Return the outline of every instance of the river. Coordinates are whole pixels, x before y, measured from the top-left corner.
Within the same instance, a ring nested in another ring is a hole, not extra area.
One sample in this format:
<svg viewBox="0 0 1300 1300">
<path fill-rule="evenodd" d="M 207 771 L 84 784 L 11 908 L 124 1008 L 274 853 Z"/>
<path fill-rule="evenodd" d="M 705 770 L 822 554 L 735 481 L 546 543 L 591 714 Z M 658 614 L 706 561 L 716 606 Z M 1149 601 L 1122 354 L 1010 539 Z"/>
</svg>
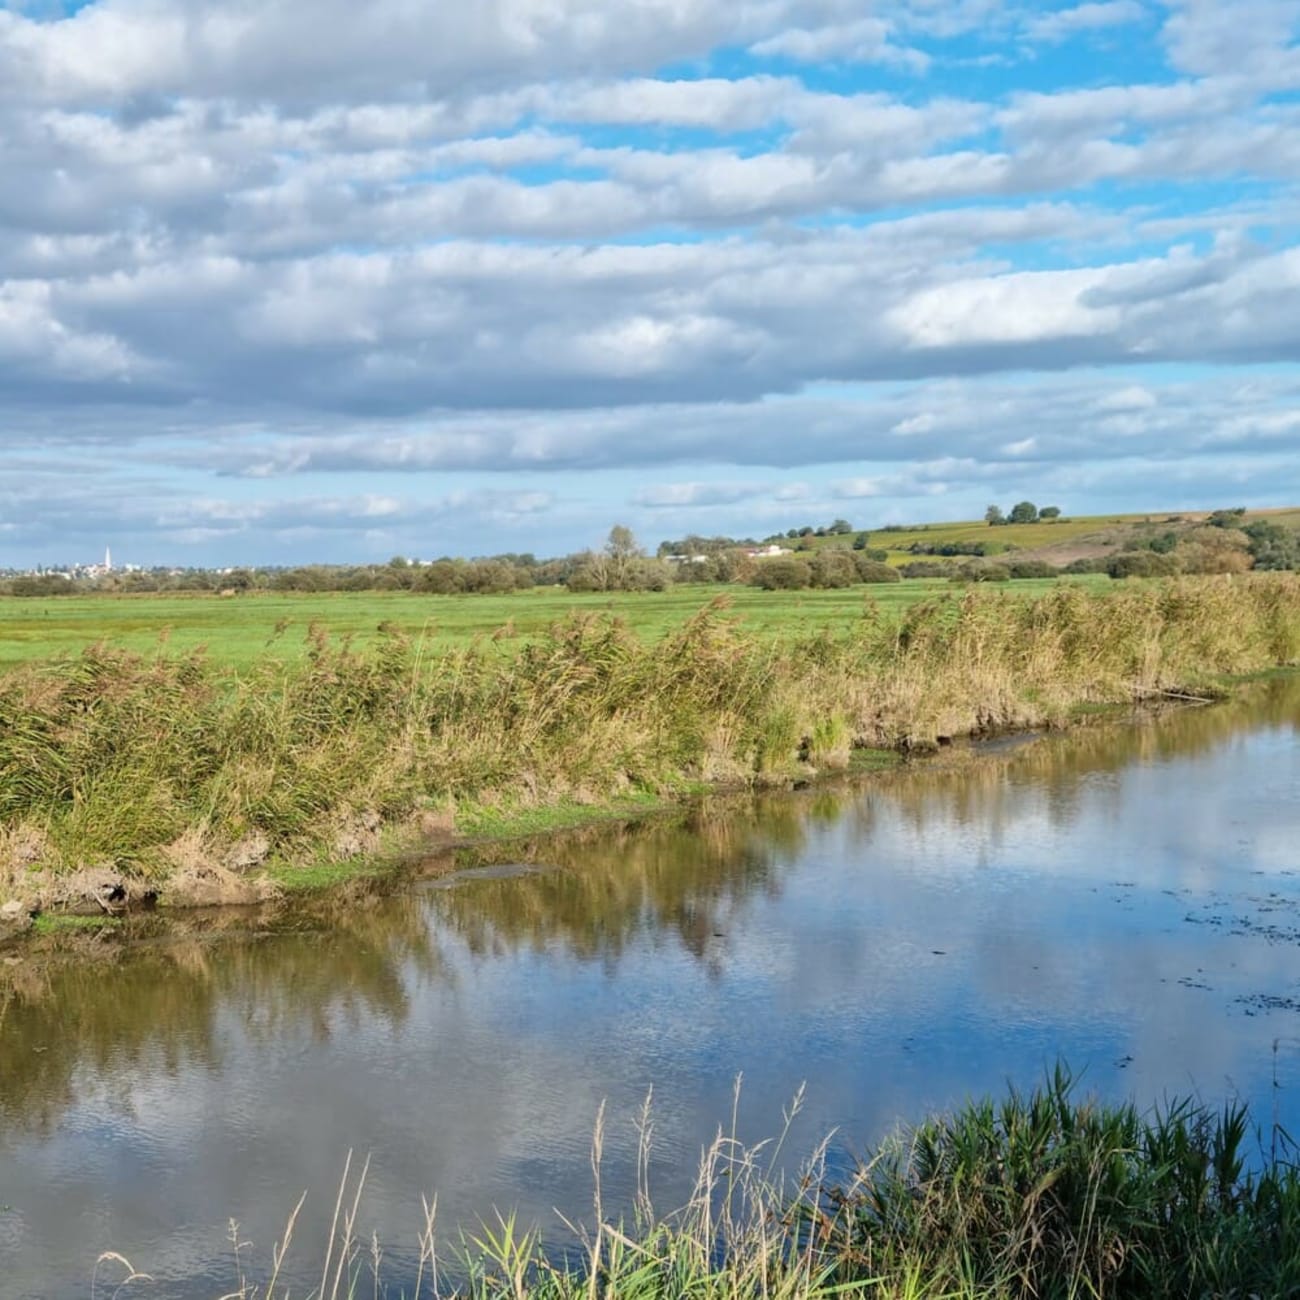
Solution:
<svg viewBox="0 0 1300 1300">
<path fill-rule="evenodd" d="M 1086 1091 L 1150 1105 L 1173 1095 L 1248 1099 L 1265 1143 L 1275 1122 L 1300 1130 L 1300 681 L 1261 685 L 1242 701 L 943 756 L 896 773 L 775 796 L 710 801 L 682 816 L 523 844 L 418 872 L 395 893 L 282 912 L 134 921 L 95 958 L 44 966 L 21 952 L 0 967 L 0 1273 L 5 1297 L 86 1297 L 98 1254 L 114 1249 L 155 1279 L 123 1294 L 208 1300 L 265 1273 L 271 1247 L 302 1190 L 309 1188 L 290 1273 L 310 1280 L 348 1150 L 371 1158 L 359 1229 L 379 1231 L 394 1291 L 411 1265 L 423 1193 L 437 1193 L 443 1234 L 510 1207 L 562 1244 L 561 1212 L 580 1218 L 590 1205 L 592 1123 L 606 1103 L 605 1205 L 626 1204 L 633 1180 L 637 1111 L 653 1086 L 652 1188 L 662 1209 L 683 1197 L 701 1148 L 730 1116 L 737 1077 L 741 1134 L 774 1137 L 800 1084 L 807 1092 L 785 1149 L 805 1152 L 832 1130 L 832 1159 L 845 1162 L 900 1123 L 982 1092 L 1032 1084 L 1063 1058 Z M 239 1222 L 240 1265 L 226 1233 Z"/>
</svg>

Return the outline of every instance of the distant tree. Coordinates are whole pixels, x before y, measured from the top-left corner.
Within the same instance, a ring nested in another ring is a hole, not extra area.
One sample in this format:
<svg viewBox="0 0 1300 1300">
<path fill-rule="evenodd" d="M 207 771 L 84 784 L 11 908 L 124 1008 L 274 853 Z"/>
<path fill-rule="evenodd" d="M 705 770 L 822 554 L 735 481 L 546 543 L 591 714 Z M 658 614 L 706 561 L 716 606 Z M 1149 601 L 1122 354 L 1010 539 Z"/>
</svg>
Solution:
<svg viewBox="0 0 1300 1300">
<path fill-rule="evenodd" d="M 606 556 L 588 553 L 577 561 L 565 579 L 569 591 L 586 593 L 608 590 L 608 565 Z"/>
<path fill-rule="evenodd" d="M 604 590 L 626 590 L 629 567 L 632 561 L 643 557 L 644 553 L 630 528 L 623 525 L 615 525 L 610 531 L 603 551 L 609 562 Z"/>
<path fill-rule="evenodd" d="M 606 553 L 615 559 L 626 559 L 642 555 L 642 551 L 631 529 L 623 525 L 614 525 L 610 530 L 605 547 Z"/>
<path fill-rule="evenodd" d="M 1023 524 L 1036 522 L 1038 518 L 1038 509 L 1031 501 L 1021 501 L 1012 508 L 1009 517 L 1010 524 Z"/>
<path fill-rule="evenodd" d="M 1039 512 L 1039 519 L 1044 521 L 1058 519 L 1061 514 L 1060 508 L 1056 506 L 1043 507 Z"/>
<path fill-rule="evenodd" d="M 995 504 L 990 504 L 987 508 L 984 517 L 986 522 L 992 526 L 999 526 L 1005 524 L 1007 521 L 1002 511 L 1001 507 Z"/>
<path fill-rule="evenodd" d="M 853 549 L 859 551 L 867 549 L 869 542 L 869 533 L 866 531 L 859 531 L 855 537 L 853 543 Z"/>
<path fill-rule="evenodd" d="M 835 535 L 846 535 L 853 532 L 852 525 L 846 520 L 842 518 L 838 518 L 829 525 L 828 533 Z"/>
</svg>

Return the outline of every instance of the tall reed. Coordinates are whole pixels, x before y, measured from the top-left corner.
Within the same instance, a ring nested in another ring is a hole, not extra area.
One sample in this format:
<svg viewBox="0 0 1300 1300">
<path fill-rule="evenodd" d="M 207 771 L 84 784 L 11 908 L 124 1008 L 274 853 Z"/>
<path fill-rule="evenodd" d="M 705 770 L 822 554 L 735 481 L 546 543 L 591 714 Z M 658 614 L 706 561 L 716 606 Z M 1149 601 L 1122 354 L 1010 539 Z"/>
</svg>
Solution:
<svg viewBox="0 0 1300 1300">
<path fill-rule="evenodd" d="M 1078 704 L 1136 700 L 1167 692 L 1201 694 L 1216 677 L 1300 662 L 1300 580 L 1291 575 L 1185 579 L 1094 594 L 1065 584 L 1032 601 L 982 589 L 926 601 L 888 618 L 868 598 L 862 618 L 840 633 L 771 641 L 748 635 L 718 599 L 660 641 L 645 644 L 614 618 L 572 617 L 507 657 L 488 645 L 434 652 L 391 631 L 364 654 L 314 628 L 307 657 L 292 664 L 268 658 L 240 677 L 217 670 L 200 655 L 141 657 L 107 647 L 0 676 L 0 885 L 34 866 L 51 873 L 102 864 L 136 877 L 165 880 L 190 858 L 248 865 L 269 853 L 287 859 L 346 854 L 372 842 L 355 829 L 451 814 L 466 803 L 524 805 L 601 801 L 632 791 L 662 794 L 696 782 L 779 780 L 809 768 L 844 765 L 853 746 L 914 748 L 940 736 L 1064 721 Z"/>
</svg>

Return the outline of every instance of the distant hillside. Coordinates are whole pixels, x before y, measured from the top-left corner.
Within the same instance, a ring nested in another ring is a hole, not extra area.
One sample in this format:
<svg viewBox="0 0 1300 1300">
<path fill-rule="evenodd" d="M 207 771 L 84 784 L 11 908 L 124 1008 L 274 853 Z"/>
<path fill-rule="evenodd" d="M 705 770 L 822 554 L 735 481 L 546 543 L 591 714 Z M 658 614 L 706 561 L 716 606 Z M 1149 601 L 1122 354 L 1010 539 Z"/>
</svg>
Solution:
<svg viewBox="0 0 1300 1300">
<path fill-rule="evenodd" d="M 1201 534 L 1213 511 L 1153 511 L 1149 513 L 1081 516 L 1069 515 L 1031 523 L 1008 523 L 993 525 L 982 519 L 866 529 L 870 549 L 886 551 L 888 562 L 896 566 L 928 558 L 941 558 L 943 548 L 983 547 L 985 557 L 1014 556 L 1018 560 L 1041 560 L 1058 568 L 1083 560 L 1103 560 L 1152 538 L 1171 533 L 1184 543 Z M 780 535 L 770 539 L 799 552 L 829 547 L 852 547 L 860 534 L 857 530 L 836 535 L 791 537 Z M 1239 521 L 1242 527 L 1262 519 L 1300 532 L 1300 508 L 1286 508 L 1246 511 Z"/>
</svg>

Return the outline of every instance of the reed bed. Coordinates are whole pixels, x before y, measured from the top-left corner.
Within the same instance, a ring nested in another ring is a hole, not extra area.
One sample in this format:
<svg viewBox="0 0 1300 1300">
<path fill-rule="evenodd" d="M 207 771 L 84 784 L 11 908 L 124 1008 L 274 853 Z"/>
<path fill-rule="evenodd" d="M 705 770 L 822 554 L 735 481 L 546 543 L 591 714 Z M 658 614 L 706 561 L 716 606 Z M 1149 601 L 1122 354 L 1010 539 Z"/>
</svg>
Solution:
<svg viewBox="0 0 1300 1300">
<path fill-rule="evenodd" d="M 570 617 L 504 660 L 487 643 L 439 651 L 390 629 L 362 652 L 315 629 L 301 660 L 267 658 L 235 676 L 197 654 L 142 656 L 103 647 L 0 675 L 0 890 L 86 868 L 109 868 L 129 879 L 164 883 L 198 867 L 254 873 L 270 862 L 308 863 L 372 853 L 384 827 L 448 831 L 485 808 L 545 808 L 669 794 L 708 783 L 761 783 L 846 765 L 855 747 L 913 750 L 947 736 L 1064 722 L 1082 705 L 1216 692 L 1216 679 L 1300 662 L 1300 578 L 1286 574 L 1173 580 L 1098 593 L 1064 584 L 1031 601 L 980 588 L 887 613 L 868 596 L 860 620 L 843 632 L 773 642 L 744 633 L 719 598 L 656 643 L 646 644 L 615 617 Z"/>
<path fill-rule="evenodd" d="M 592 1216 L 584 1225 L 562 1220 L 568 1245 L 547 1247 L 539 1230 L 504 1215 L 440 1238 L 435 1201 L 426 1201 L 417 1247 L 394 1270 L 377 1235 L 360 1232 L 367 1168 L 344 1169 L 323 1258 L 313 1266 L 295 1259 L 294 1239 L 304 1194 L 273 1250 L 266 1275 L 254 1274 L 243 1227 L 231 1223 L 235 1276 L 224 1300 L 346 1300 L 383 1295 L 418 1300 L 798 1300 L 846 1296 L 886 1300 L 1188 1300 L 1193 1297 L 1282 1297 L 1300 1294 L 1300 1182 L 1288 1140 L 1275 1129 L 1265 1142 L 1238 1105 L 1215 1110 L 1181 1099 L 1143 1115 L 1134 1106 L 1077 1099 L 1071 1074 L 1060 1066 L 1036 1090 L 978 1101 L 894 1135 L 842 1183 L 828 1179 L 825 1142 L 787 1184 L 778 1173 L 785 1138 L 749 1146 L 737 1137 L 735 1119 L 703 1153 L 692 1193 L 683 1208 L 661 1215 L 650 1197 L 650 1104 L 642 1114 L 637 1187 L 621 1218 L 607 1213 L 601 1181 L 604 1117 L 598 1117 L 591 1155 L 595 1192 Z M 99 1261 L 105 1283 L 144 1281 L 119 1255 Z"/>
</svg>

